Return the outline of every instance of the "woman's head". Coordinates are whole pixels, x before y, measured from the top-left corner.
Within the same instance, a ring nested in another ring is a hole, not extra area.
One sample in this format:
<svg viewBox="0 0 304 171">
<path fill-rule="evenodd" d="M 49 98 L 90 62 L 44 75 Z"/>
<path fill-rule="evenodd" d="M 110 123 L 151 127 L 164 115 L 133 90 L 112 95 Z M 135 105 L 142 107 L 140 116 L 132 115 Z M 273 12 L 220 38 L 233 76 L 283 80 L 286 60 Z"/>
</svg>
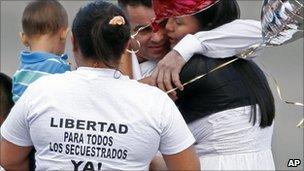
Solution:
<svg viewBox="0 0 304 171">
<path fill-rule="evenodd" d="M 75 54 L 75 59 L 78 66 L 81 65 L 87 61 L 92 61 L 96 62 L 111 68 L 117 68 L 122 54 L 124 52 L 128 42 L 130 38 L 130 27 L 129 22 L 126 17 L 123 11 L 113 4 L 103 1 L 94 1 L 81 8 L 77 14 L 73 22 L 72 30 L 73 36 L 73 44 L 74 46 L 73 50 Z"/>
<path fill-rule="evenodd" d="M 199 31 L 207 31 L 218 27 L 239 18 L 240 14 L 239 11 L 239 7 L 236 0 L 219 0 L 219 2 L 207 9 L 201 12 L 195 14 L 191 16 L 186 16 L 173 18 L 169 18 L 166 27 L 170 41 L 172 47 L 181 40 L 185 35 L 189 34 L 193 34 Z"/>
</svg>

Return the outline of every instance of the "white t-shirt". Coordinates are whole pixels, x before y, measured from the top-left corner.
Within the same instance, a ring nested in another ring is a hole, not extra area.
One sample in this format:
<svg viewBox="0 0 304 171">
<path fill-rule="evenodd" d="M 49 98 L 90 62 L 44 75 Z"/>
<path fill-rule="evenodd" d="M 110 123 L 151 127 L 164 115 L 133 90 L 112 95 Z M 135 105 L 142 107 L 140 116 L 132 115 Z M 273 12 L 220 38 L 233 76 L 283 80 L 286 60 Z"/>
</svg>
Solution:
<svg viewBox="0 0 304 171">
<path fill-rule="evenodd" d="M 167 95 L 157 88 L 142 84 L 125 76 L 115 79 L 114 75 L 119 75 L 118 71 L 107 69 L 99 69 L 80 67 L 75 71 L 43 77 L 32 84 L 15 105 L 1 128 L 2 137 L 19 146 L 36 146 L 36 170 L 43 170 L 117 170 L 147 170 L 150 162 L 158 150 L 162 153 L 167 155 L 179 153 L 193 144 L 194 139 L 180 113 L 173 102 Z"/>
</svg>

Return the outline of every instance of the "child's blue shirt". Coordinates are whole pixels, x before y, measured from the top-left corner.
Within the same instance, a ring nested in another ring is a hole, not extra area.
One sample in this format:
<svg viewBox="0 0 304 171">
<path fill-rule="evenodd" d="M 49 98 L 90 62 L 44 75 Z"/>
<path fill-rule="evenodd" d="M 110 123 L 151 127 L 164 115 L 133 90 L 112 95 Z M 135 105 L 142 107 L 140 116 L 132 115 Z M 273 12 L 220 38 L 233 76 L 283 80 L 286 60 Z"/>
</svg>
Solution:
<svg viewBox="0 0 304 171">
<path fill-rule="evenodd" d="M 20 97 L 26 89 L 28 85 L 35 81 L 39 78 L 46 75 L 59 73 L 63 73 L 72 70 L 67 62 L 68 56 L 66 55 L 59 56 L 51 53 L 34 51 L 36 52 L 24 51 L 20 52 L 20 63 L 21 63 L 20 67 L 16 72 L 13 77 L 13 87 L 12 91 L 13 95 L 13 101 L 16 102 Z"/>
</svg>

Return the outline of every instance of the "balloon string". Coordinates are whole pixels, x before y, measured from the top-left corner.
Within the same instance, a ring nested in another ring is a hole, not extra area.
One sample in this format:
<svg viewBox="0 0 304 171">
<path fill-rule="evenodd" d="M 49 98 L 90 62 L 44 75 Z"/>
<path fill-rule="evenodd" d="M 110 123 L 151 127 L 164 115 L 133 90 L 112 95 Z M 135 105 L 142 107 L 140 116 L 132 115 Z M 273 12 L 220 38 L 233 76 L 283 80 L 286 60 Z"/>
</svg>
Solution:
<svg viewBox="0 0 304 171">
<path fill-rule="evenodd" d="M 302 119 L 297 125 L 298 128 L 304 128 L 304 119 Z"/>
<path fill-rule="evenodd" d="M 246 59 L 248 57 L 259 48 L 262 47 L 266 46 L 266 43 L 259 43 L 261 44 L 257 44 L 252 46 L 248 49 L 244 50 L 240 55 L 240 58 L 236 58 L 222 64 L 213 69 L 206 73 L 200 75 L 182 84 L 184 86 L 185 86 L 204 77 L 208 74 L 209 74 L 228 65 L 241 58 L 244 59 Z M 167 91 L 166 93 L 168 94 L 178 89 L 177 87 Z"/>
<path fill-rule="evenodd" d="M 303 107 L 304 106 L 303 103 L 284 100 L 282 96 L 280 87 L 277 81 L 273 75 L 268 72 L 265 71 L 266 68 L 265 65 L 261 64 L 265 69 L 264 68 L 264 73 L 268 76 L 273 80 L 276 87 L 277 92 L 280 99 L 282 101 L 287 104 L 296 105 L 294 106 L 299 106 Z M 236 58 L 234 59 L 233 59 L 220 65 L 206 73 L 200 75 L 182 84 L 184 86 L 185 86 L 202 78 L 209 74 L 226 66 L 241 58 Z M 252 54 L 254 50 L 264 45 L 262 44 L 252 48 L 251 50 L 244 51 L 241 55 L 242 58 L 246 58 Z M 302 128 L 304 127 L 304 119 L 302 119 L 297 125 L 297 127 Z M 177 87 L 165 92 L 168 94 L 178 89 Z"/>
<path fill-rule="evenodd" d="M 268 71 L 267 67 L 263 64 L 260 61 L 260 65 L 262 65 L 264 69 L 263 71 L 274 83 L 280 100 L 287 104 L 290 104 L 291 105 L 304 107 L 303 103 L 290 101 L 289 100 L 285 100 L 282 96 L 281 89 L 278 82 L 277 81 L 273 75 L 269 72 Z M 297 125 L 298 128 L 304 128 L 304 117 Z"/>
<path fill-rule="evenodd" d="M 230 64 L 239 59 L 241 58 L 236 58 L 234 59 L 233 59 L 220 65 L 206 73 L 200 75 L 182 84 L 184 86 L 185 86 L 202 78 L 206 76 L 206 75 L 211 73 Z M 177 87 L 175 88 L 174 88 L 166 92 L 167 93 L 169 94 L 170 93 L 178 89 Z"/>
</svg>

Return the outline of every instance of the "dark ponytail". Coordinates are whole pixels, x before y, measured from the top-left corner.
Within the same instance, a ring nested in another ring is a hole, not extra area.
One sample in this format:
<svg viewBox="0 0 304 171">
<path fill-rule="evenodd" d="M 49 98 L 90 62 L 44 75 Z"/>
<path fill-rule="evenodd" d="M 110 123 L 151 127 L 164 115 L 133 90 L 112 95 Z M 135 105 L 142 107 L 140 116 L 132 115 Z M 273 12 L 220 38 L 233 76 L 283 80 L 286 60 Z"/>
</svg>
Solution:
<svg viewBox="0 0 304 171">
<path fill-rule="evenodd" d="M 75 18 L 73 23 L 72 30 L 74 36 L 79 45 L 84 57 L 89 58 L 103 62 L 107 66 L 112 68 L 116 67 L 127 45 L 127 43 L 130 38 L 130 27 L 129 22 L 126 17 L 122 10 L 113 4 L 103 1 L 96 1 L 91 3 L 80 9 Z M 117 16 L 122 16 L 126 22 L 122 25 L 113 25 L 109 24 L 110 20 Z"/>
</svg>

